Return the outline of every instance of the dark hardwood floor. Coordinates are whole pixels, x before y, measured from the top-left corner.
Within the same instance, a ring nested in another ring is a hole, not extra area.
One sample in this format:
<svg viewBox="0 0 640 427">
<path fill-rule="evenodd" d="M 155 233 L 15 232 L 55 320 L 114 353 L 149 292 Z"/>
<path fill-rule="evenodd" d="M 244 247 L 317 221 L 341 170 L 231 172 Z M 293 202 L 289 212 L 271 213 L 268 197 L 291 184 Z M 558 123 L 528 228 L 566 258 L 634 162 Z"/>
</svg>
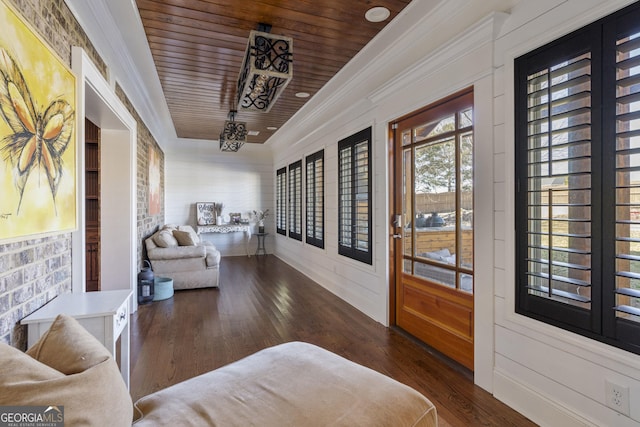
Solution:
<svg viewBox="0 0 640 427">
<path fill-rule="evenodd" d="M 432 401 L 437 408 L 440 426 L 534 426 L 530 421 L 473 384 L 471 373 L 447 361 L 400 331 L 387 328 L 371 319 L 274 256 L 263 257 L 224 257 L 221 263 L 220 288 L 176 291 L 173 298 L 141 306 L 131 319 L 131 393 L 134 400 L 155 391 L 232 362 L 266 347 L 294 340 L 310 342 L 387 375 L 416 389 Z"/>
</svg>

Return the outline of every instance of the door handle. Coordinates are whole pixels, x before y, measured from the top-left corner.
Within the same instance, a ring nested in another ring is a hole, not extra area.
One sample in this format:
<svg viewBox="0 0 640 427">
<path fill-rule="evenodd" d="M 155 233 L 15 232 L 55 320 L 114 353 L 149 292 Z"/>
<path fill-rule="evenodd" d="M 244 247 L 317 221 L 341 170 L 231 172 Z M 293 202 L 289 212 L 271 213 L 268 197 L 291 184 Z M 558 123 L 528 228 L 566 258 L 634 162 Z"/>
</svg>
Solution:
<svg viewBox="0 0 640 427">
<path fill-rule="evenodd" d="M 401 239 L 402 237 L 402 235 L 400 234 L 394 234 L 391 236 L 395 239 Z"/>
</svg>

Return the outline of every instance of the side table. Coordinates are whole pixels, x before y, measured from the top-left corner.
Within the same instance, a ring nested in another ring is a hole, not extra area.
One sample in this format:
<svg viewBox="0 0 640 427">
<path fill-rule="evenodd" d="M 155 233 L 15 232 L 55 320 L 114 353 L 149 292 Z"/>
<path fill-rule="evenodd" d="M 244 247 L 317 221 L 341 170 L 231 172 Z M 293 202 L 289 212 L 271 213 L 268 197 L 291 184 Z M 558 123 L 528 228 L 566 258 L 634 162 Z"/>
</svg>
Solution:
<svg viewBox="0 0 640 427">
<path fill-rule="evenodd" d="M 261 251 L 263 255 L 267 255 L 265 245 L 265 237 L 270 233 L 254 233 L 255 236 L 257 236 L 257 248 L 255 254 L 255 256 L 259 255 Z"/>
<path fill-rule="evenodd" d="M 103 344 L 116 359 L 116 340 L 121 336 L 120 368 L 125 384 L 129 389 L 130 364 L 129 366 L 130 348 L 129 306 L 132 293 L 131 289 L 111 291 L 61 294 L 33 313 L 23 319 L 20 323 L 28 325 L 28 342 L 29 348 L 47 331 L 57 316 L 64 313 L 74 318 Z"/>
</svg>

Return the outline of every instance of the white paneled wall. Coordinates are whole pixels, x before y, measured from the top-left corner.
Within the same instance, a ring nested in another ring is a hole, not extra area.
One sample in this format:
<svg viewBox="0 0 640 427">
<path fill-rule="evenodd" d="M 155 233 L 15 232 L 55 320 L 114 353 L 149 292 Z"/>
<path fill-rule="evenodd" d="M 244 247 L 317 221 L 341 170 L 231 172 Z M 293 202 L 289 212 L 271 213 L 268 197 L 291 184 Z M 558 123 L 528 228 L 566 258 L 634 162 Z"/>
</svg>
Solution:
<svg viewBox="0 0 640 427">
<path fill-rule="evenodd" d="M 543 0 L 534 2 L 520 2 L 497 35 L 494 45 L 494 169 L 493 180 L 495 233 L 493 238 L 495 287 L 495 338 L 494 395 L 541 425 L 556 426 L 640 426 L 640 356 L 635 355 L 533 320 L 515 313 L 515 298 L 514 169 L 514 74 L 513 63 L 515 58 L 600 18 L 630 3 L 624 0 Z M 605 380 L 630 387 L 631 417 L 623 416 L 606 407 Z"/>
<path fill-rule="evenodd" d="M 389 122 L 465 87 L 474 86 L 475 178 L 475 311 L 475 382 L 541 425 L 558 426 L 600 425 L 633 426 L 640 422 L 640 357 L 517 315 L 514 309 L 514 203 L 513 60 L 518 56 L 628 4 L 632 0 L 576 0 L 502 1 L 448 0 L 427 12 L 427 2 L 413 2 L 405 11 L 412 16 L 402 17 L 407 33 L 398 34 L 392 50 L 374 44 L 356 57 L 327 87 L 331 92 L 312 98 L 296 117 L 295 126 L 281 128 L 273 145 L 275 167 L 281 167 L 323 148 L 326 156 L 326 246 L 323 251 L 283 236 L 276 236 L 274 253 L 382 324 L 388 322 L 389 286 L 388 240 L 389 236 L 387 127 Z M 371 267 L 336 254 L 337 216 L 336 142 L 368 126 L 373 126 L 373 182 L 374 262 Z M 631 417 L 622 417 L 606 406 L 604 392 L 606 379 L 630 388 Z"/>
<path fill-rule="evenodd" d="M 179 153 L 166 156 L 165 172 L 166 192 L 166 222 L 170 224 L 185 224 L 196 225 L 195 202 L 215 202 L 224 204 L 223 214 L 234 212 L 240 212 L 244 218 L 248 218 L 253 210 L 262 210 L 269 209 L 270 214 L 265 221 L 266 232 L 270 233 L 266 241 L 267 252 L 273 252 L 273 236 L 275 232 L 274 213 L 275 174 L 271 156 L 267 150 L 257 151 L 246 145 L 236 153 L 221 153 L 214 147 L 206 147 L 197 159 L 181 157 Z M 216 234 L 208 233 L 201 235 L 201 238 L 212 241 L 224 256 L 233 256 L 246 255 L 245 236 L 241 233 Z M 248 247 L 250 253 L 254 253 L 257 243 L 253 235 Z"/>
</svg>

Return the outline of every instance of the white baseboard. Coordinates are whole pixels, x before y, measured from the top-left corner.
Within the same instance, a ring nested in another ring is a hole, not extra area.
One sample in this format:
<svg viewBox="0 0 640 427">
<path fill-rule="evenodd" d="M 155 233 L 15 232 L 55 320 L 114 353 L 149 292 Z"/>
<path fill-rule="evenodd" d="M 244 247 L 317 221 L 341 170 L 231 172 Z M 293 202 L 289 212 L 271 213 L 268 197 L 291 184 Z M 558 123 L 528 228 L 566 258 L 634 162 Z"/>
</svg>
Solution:
<svg viewBox="0 0 640 427">
<path fill-rule="evenodd" d="M 517 382 L 503 373 L 494 370 L 494 376 L 493 387 L 494 397 L 501 401 L 522 414 L 538 425 L 545 427 L 598 427 L 598 426 L 550 400 L 540 393 Z"/>
</svg>

